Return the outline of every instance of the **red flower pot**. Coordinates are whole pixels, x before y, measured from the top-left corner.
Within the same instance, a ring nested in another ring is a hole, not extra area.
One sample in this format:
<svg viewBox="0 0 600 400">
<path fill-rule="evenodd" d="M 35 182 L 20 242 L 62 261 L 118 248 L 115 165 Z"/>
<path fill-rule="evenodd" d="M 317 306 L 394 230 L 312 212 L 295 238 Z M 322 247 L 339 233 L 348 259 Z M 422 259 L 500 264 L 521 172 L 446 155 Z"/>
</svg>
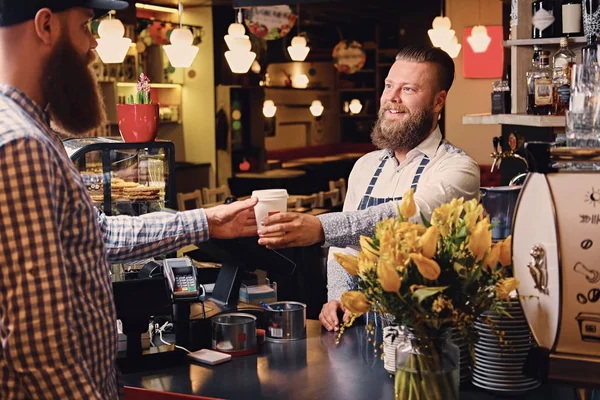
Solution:
<svg viewBox="0 0 600 400">
<path fill-rule="evenodd" d="M 117 104 L 118 125 L 121 135 L 125 142 L 147 142 L 154 141 L 158 135 L 159 115 L 159 104 Z"/>
</svg>

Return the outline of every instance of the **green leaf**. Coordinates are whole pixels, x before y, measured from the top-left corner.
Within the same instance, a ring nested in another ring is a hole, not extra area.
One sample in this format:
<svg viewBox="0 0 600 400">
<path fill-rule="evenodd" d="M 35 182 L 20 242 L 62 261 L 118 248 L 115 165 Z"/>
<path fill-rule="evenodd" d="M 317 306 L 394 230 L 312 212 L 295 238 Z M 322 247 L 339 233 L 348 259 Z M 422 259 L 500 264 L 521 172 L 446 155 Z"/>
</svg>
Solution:
<svg viewBox="0 0 600 400">
<path fill-rule="evenodd" d="M 421 216 L 423 225 L 427 228 L 429 228 L 432 224 L 427 220 L 422 212 L 420 214 Z"/>
<path fill-rule="evenodd" d="M 429 297 L 434 295 L 440 293 L 449 287 L 450 286 L 444 286 L 442 287 L 429 287 L 416 290 L 413 294 L 414 295 L 412 296 L 417 298 L 419 304 L 424 300 Z"/>
<path fill-rule="evenodd" d="M 467 235 L 467 229 L 466 225 L 463 225 L 457 233 L 456 236 L 456 238 L 465 238 Z"/>
</svg>

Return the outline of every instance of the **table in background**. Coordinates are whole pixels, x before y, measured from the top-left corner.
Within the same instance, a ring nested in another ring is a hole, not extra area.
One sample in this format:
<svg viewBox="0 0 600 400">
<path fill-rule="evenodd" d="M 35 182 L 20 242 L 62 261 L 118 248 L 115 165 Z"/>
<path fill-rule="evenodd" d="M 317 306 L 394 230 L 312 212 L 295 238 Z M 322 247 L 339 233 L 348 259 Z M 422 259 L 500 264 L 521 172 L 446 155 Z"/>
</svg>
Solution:
<svg viewBox="0 0 600 400">
<path fill-rule="evenodd" d="M 318 321 L 309 320 L 307 326 L 307 339 L 284 343 L 267 343 L 254 355 L 233 358 L 230 362 L 212 367 L 199 364 L 191 364 L 154 372 L 127 374 L 123 376 L 124 385 L 158 390 L 228 399 L 289 399 L 293 400 L 316 399 L 341 400 L 381 399 L 394 400 L 394 381 L 383 368 L 383 363 L 376 354 L 363 326 L 354 327 L 346 330 L 339 345 L 335 345 L 336 333 L 322 331 Z M 543 385 L 525 396 L 506 397 L 511 399 L 546 400 L 575 400 L 573 389 L 565 386 Z M 461 400 L 488 400 L 500 398 L 468 385 L 461 389 Z"/>
</svg>

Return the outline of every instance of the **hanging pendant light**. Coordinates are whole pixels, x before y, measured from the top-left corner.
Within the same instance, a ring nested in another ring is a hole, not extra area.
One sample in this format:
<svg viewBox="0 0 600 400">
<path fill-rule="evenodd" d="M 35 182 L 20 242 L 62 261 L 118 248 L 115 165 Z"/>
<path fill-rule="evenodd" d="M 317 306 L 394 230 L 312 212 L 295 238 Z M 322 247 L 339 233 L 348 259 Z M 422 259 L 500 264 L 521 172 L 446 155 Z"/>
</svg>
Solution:
<svg viewBox="0 0 600 400">
<path fill-rule="evenodd" d="M 321 101 L 317 100 L 313 100 L 309 109 L 311 113 L 314 117 L 318 117 L 321 116 L 324 110 L 324 106 L 322 105 Z"/>
<path fill-rule="evenodd" d="M 164 48 L 166 54 L 170 62 L 173 67 L 181 67 L 186 68 L 190 66 L 194 60 L 199 50 L 198 47 L 193 45 L 193 36 L 190 30 L 182 27 L 182 20 L 183 6 L 180 0 L 179 2 L 179 19 L 180 27 L 172 31 L 170 37 L 170 45 L 165 45 Z"/>
<path fill-rule="evenodd" d="M 310 49 L 307 45 L 306 37 L 301 36 L 295 36 L 291 42 L 291 46 L 288 46 L 288 51 L 292 60 L 295 61 L 304 61 L 309 53 Z"/>
<path fill-rule="evenodd" d="M 349 109 L 351 114 L 355 115 L 360 113 L 362 109 L 363 106 L 359 99 L 352 99 L 349 105 Z"/>
<path fill-rule="evenodd" d="M 456 58 L 460 52 L 462 46 L 458 41 L 458 40 L 455 34 L 450 42 L 450 43 L 445 44 L 442 48 L 451 58 Z"/>
<path fill-rule="evenodd" d="M 234 73 L 243 74 L 248 72 L 256 57 L 256 53 L 251 51 L 252 46 L 248 35 L 245 35 L 245 29 L 242 23 L 243 19 L 241 8 L 238 13 L 238 21 L 229 25 L 228 34 L 224 38 L 229 49 L 230 50 L 225 52 L 225 57 L 232 72 Z"/>
<path fill-rule="evenodd" d="M 300 16 L 299 3 L 297 6 L 297 21 L 296 25 L 297 29 L 297 35 L 293 38 L 291 42 L 291 46 L 287 48 L 290 56 L 293 61 L 304 61 L 309 53 L 310 49 L 307 45 L 307 41 L 305 37 L 300 36 Z"/>
<path fill-rule="evenodd" d="M 309 79 L 306 74 L 300 74 L 293 77 L 292 78 L 292 87 L 296 88 L 303 89 L 307 88 L 309 81 Z"/>
<path fill-rule="evenodd" d="M 272 100 L 265 100 L 263 104 L 263 108 L 262 109 L 263 115 L 267 118 L 271 118 L 275 116 L 277 108 Z"/>
<path fill-rule="evenodd" d="M 96 50 L 102 62 L 106 64 L 117 63 L 122 63 L 124 60 L 131 43 L 131 39 L 124 37 L 125 30 L 121 21 L 117 19 L 112 19 L 112 11 L 109 15 L 109 19 L 105 19 L 101 21 L 98 27 L 98 33 L 100 37 L 97 41 L 98 44 Z"/>
<path fill-rule="evenodd" d="M 491 43 L 491 39 L 488 34 L 486 27 L 481 25 L 476 25 L 478 26 L 473 27 L 471 32 L 471 36 L 468 37 L 467 40 L 472 49 L 474 53 L 481 53 L 485 52 Z"/>
<path fill-rule="evenodd" d="M 450 42 L 455 34 L 455 31 L 451 29 L 451 22 L 448 17 L 438 16 L 433 20 L 432 25 L 432 29 L 428 29 L 428 35 L 434 47 L 442 47 Z"/>
</svg>

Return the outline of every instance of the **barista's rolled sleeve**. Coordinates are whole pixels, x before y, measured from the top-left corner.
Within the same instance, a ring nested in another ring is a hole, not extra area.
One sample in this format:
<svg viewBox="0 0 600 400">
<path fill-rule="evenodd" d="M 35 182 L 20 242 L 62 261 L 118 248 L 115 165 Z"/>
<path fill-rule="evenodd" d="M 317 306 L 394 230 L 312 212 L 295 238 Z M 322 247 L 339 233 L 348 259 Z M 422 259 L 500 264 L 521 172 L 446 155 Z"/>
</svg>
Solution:
<svg viewBox="0 0 600 400">
<path fill-rule="evenodd" d="M 48 146 L 32 138 L 19 138 L 3 144 L 0 148 L 0 234 L 1 251 L 0 256 L 0 337 L 2 344 L 0 358 L 2 369 L 0 385 L 0 399 L 5 394 L 25 393 L 29 399 L 103 399 L 90 372 L 91 367 L 82 355 L 81 342 L 75 330 L 73 304 L 76 300 L 70 276 L 73 272 L 67 265 L 61 244 L 64 209 L 69 206 L 65 200 L 68 196 L 63 174 Z"/>
<path fill-rule="evenodd" d="M 175 213 L 157 212 L 143 215 L 139 217 L 123 216 L 108 216 L 99 213 L 99 224 L 107 249 L 109 261 L 122 261 L 134 259 L 138 257 L 150 257 L 167 253 L 174 251 L 186 245 L 203 242 L 209 239 L 208 223 L 203 209 L 199 209 Z"/>
</svg>

